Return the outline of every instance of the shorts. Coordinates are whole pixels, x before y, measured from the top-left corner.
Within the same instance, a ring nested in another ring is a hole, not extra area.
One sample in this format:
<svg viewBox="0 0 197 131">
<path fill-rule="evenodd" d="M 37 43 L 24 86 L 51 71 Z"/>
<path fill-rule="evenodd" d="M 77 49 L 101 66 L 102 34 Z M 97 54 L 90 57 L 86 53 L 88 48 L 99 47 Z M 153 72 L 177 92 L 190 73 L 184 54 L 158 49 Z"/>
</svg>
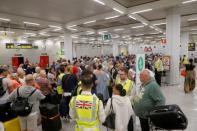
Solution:
<svg viewBox="0 0 197 131">
<path fill-rule="evenodd" d="M 38 113 L 36 112 L 34 112 L 29 115 L 30 116 L 24 117 L 19 117 L 20 124 L 21 128 L 21 130 L 32 130 L 37 129 L 37 127 Z"/>
</svg>

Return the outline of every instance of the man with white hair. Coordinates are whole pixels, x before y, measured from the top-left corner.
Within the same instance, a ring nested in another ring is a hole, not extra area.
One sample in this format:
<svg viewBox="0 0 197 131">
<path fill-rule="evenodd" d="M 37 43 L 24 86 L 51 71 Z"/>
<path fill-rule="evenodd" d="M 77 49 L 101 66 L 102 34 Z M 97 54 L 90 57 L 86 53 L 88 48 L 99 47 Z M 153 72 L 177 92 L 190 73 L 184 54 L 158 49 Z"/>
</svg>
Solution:
<svg viewBox="0 0 197 131">
<path fill-rule="evenodd" d="M 37 66 L 35 69 L 36 74 L 35 72 L 33 75 L 34 80 L 36 80 L 37 77 L 39 77 L 41 69 L 41 68 Z"/>
<path fill-rule="evenodd" d="M 149 129 L 148 116 L 150 112 L 153 108 L 157 106 L 164 105 L 165 103 L 165 98 L 161 90 L 160 91 L 160 87 L 155 80 L 151 76 L 149 70 L 145 69 L 140 74 L 140 80 L 142 83 L 141 87 L 140 88 L 140 92 L 136 94 L 136 95 L 133 99 L 133 108 L 135 112 L 135 114 L 139 117 L 142 130 L 143 131 L 149 131 Z"/>
</svg>

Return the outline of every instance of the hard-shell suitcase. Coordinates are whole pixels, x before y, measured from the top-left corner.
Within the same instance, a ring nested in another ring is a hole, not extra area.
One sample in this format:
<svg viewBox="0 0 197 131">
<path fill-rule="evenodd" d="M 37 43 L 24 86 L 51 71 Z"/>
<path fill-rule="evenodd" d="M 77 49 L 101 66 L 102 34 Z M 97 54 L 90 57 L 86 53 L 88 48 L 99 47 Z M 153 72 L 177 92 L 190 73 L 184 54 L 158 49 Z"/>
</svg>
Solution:
<svg viewBox="0 0 197 131">
<path fill-rule="evenodd" d="M 161 129 L 172 130 L 183 130 L 187 128 L 188 122 L 187 118 L 186 117 L 178 105 L 167 105 L 163 106 L 160 106 L 156 107 L 151 111 L 149 116 L 150 120 L 151 123 L 156 127 Z"/>
<path fill-rule="evenodd" d="M 19 119 L 17 118 L 13 118 L 15 119 L 12 119 L 3 123 L 4 127 L 4 130 L 7 131 L 21 131 L 20 126 Z"/>
</svg>

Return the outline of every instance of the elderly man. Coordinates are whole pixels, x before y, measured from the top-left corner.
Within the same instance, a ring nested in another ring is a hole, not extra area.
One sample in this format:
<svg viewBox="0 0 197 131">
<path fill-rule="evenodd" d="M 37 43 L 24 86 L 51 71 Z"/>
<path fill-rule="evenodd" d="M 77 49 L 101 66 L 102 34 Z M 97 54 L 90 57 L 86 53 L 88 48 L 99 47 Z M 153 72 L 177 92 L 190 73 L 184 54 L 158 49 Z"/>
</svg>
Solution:
<svg viewBox="0 0 197 131">
<path fill-rule="evenodd" d="M 136 115 L 139 117 L 142 130 L 143 131 L 149 131 L 149 127 L 148 118 L 149 113 L 153 108 L 157 106 L 164 105 L 165 103 L 165 99 L 163 94 L 160 89 L 160 87 L 154 79 L 150 76 L 150 72 L 146 69 L 140 73 L 140 80 L 142 83 L 139 93 L 134 97 L 133 102 L 133 107 Z"/>
</svg>

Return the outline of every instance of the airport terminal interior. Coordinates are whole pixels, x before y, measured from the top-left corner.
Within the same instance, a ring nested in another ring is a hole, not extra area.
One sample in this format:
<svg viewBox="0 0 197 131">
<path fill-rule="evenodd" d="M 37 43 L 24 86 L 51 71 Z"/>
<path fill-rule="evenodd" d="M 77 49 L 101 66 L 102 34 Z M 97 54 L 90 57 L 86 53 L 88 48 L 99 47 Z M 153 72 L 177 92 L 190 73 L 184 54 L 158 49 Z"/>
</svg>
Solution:
<svg viewBox="0 0 197 131">
<path fill-rule="evenodd" d="M 158 131 L 178 130 L 191 131 L 197 131 L 197 86 L 196 82 L 197 76 L 197 0 L 0 0 L 0 131 Z"/>
</svg>

